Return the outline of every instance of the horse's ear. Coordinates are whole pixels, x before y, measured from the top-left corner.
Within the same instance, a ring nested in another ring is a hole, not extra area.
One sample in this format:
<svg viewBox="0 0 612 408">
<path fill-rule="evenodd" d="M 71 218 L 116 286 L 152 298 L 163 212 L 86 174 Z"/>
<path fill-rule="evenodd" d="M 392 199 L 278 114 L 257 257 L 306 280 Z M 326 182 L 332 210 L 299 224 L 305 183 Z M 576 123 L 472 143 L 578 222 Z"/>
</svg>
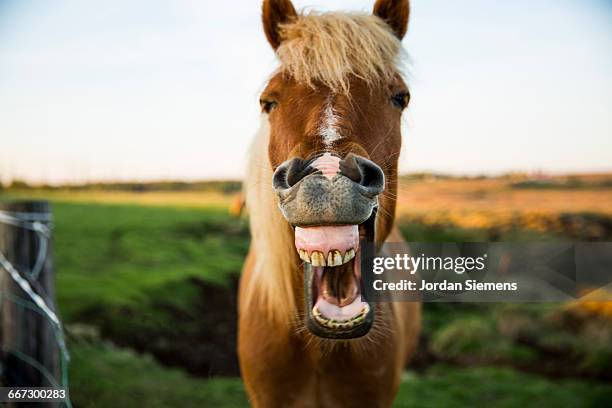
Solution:
<svg viewBox="0 0 612 408">
<path fill-rule="evenodd" d="M 408 0 L 377 0 L 374 6 L 373 13 L 384 20 L 392 29 L 399 39 L 402 39 L 406 33 L 408 23 L 410 8 Z"/>
<path fill-rule="evenodd" d="M 290 0 L 264 0 L 262 10 L 262 19 L 265 33 L 269 42 L 274 49 L 278 48 L 282 41 L 279 30 L 279 25 L 290 21 L 297 17 L 296 11 Z"/>
</svg>

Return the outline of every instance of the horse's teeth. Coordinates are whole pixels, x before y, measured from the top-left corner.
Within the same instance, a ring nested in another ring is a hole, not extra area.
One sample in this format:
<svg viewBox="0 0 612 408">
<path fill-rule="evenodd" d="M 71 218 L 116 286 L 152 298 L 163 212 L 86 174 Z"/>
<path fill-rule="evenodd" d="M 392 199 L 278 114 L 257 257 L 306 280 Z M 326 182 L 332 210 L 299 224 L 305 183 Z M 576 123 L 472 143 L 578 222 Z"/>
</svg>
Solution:
<svg viewBox="0 0 612 408">
<path fill-rule="evenodd" d="M 355 257 L 355 250 L 351 248 L 347 251 L 346 251 L 344 256 L 343 263 L 346 263 Z"/>
<path fill-rule="evenodd" d="M 328 324 L 328 320 L 321 316 L 315 316 L 315 319 L 321 324 L 325 326 L 329 325 Z"/>
<path fill-rule="evenodd" d="M 311 262 L 313 266 L 326 266 L 326 261 L 324 256 L 322 252 L 318 251 L 313 251 L 310 256 Z"/>
<path fill-rule="evenodd" d="M 355 257 L 355 249 L 351 248 L 345 252 L 344 257 L 339 250 L 332 250 L 328 252 L 327 257 L 325 255 L 322 251 L 313 251 L 309 254 L 307 250 L 303 249 L 297 249 L 300 259 L 315 266 L 339 266 L 345 264 Z"/>
<path fill-rule="evenodd" d="M 327 266 L 339 266 L 343 264 L 343 260 L 340 251 L 336 250 L 333 250 L 328 253 L 327 264 Z"/>
<path fill-rule="evenodd" d="M 335 264 L 337 265 L 341 265 L 343 262 L 343 258 L 341 252 L 337 250 L 335 250 L 334 253 Z"/>
<path fill-rule="evenodd" d="M 367 303 L 365 303 L 363 307 L 361 312 L 364 316 L 368 314 L 370 310 L 369 304 Z"/>
<path fill-rule="evenodd" d="M 315 320 L 320 324 L 326 327 L 333 329 L 349 329 L 354 327 L 362 323 L 365 319 L 369 310 L 369 305 L 366 304 L 358 315 L 352 318 L 344 320 L 330 319 L 326 318 L 320 311 L 317 307 L 312 308 L 312 313 Z"/>
<path fill-rule="evenodd" d="M 304 261 L 309 263 L 311 262 L 310 257 L 307 251 L 300 249 L 299 252 L 300 258 Z"/>
</svg>

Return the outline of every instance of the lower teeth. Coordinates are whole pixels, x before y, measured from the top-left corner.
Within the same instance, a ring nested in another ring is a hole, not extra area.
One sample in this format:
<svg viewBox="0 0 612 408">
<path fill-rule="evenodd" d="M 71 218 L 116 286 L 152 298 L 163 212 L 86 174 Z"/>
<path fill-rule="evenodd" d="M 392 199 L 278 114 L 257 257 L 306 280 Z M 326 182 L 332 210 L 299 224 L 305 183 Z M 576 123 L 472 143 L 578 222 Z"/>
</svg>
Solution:
<svg viewBox="0 0 612 408">
<path fill-rule="evenodd" d="M 350 328 L 357 324 L 361 323 L 364 320 L 370 309 L 368 304 L 366 304 L 358 315 L 350 319 L 346 320 L 339 321 L 332 319 L 328 319 L 323 316 L 316 306 L 313 309 L 313 315 L 316 321 L 320 324 L 326 327 L 335 329 L 342 328 Z"/>
</svg>

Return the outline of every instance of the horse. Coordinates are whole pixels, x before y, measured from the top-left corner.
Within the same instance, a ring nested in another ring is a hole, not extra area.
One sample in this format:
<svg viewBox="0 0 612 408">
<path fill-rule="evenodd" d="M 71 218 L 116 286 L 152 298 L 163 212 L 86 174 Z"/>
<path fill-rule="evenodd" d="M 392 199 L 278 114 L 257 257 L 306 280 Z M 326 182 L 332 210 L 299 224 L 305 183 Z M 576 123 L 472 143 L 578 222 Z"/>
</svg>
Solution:
<svg viewBox="0 0 612 408">
<path fill-rule="evenodd" d="M 280 63 L 260 96 L 261 124 L 250 150 L 244 189 L 252 239 L 240 280 L 238 307 L 238 354 L 241 372 L 250 403 L 255 407 L 390 407 L 401 382 L 401 374 L 415 350 L 420 331 L 421 305 L 418 301 L 368 303 L 361 292 L 361 242 L 370 242 L 378 247 L 385 242 L 404 242 L 394 224 L 398 183 L 398 158 L 401 147 L 401 118 L 411 96 L 399 70 L 402 57 L 401 40 L 408 30 L 409 0 L 376 0 L 372 13 L 297 12 L 290 0 L 263 0 L 262 17 L 264 32 Z"/>
</svg>

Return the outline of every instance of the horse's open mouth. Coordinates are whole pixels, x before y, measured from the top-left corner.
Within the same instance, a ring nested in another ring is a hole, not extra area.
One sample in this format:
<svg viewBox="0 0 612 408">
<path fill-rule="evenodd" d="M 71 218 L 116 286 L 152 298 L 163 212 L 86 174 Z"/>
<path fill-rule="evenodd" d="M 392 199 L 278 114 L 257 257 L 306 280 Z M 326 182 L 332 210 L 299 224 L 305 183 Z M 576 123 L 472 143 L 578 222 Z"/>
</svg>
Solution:
<svg viewBox="0 0 612 408">
<path fill-rule="evenodd" d="M 360 242 L 373 239 L 373 214 L 371 219 L 360 225 L 327 226 L 295 228 L 295 244 L 300 257 L 304 261 L 307 325 L 311 332 L 321 337 L 343 339 L 360 337 L 368 333 L 374 318 L 374 308 L 361 297 L 361 255 Z"/>
</svg>

